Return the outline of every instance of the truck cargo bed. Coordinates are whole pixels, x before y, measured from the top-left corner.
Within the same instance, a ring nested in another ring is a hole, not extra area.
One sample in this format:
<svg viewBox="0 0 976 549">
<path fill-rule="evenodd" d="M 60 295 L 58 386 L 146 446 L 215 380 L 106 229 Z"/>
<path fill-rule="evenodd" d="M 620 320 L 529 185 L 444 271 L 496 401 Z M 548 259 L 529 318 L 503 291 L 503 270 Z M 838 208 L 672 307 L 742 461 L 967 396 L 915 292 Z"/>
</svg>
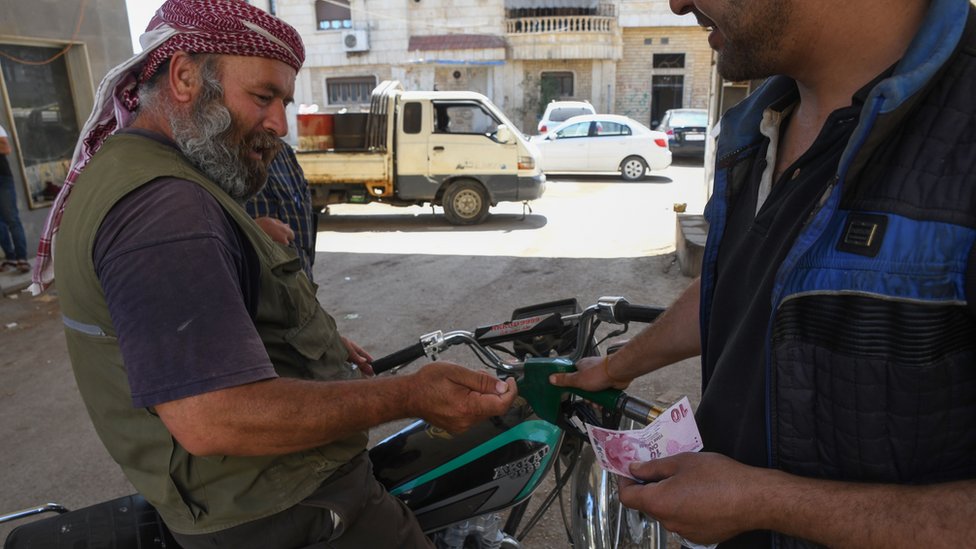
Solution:
<svg viewBox="0 0 976 549">
<path fill-rule="evenodd" d="M 383 152 L 363 151 L 298 151 L 296 155 L 308 181 L 312 185 L 336 183 L 359 183 L 391 180 L 391 175 L 389 171 L 389 156 Z"/>
</svg>

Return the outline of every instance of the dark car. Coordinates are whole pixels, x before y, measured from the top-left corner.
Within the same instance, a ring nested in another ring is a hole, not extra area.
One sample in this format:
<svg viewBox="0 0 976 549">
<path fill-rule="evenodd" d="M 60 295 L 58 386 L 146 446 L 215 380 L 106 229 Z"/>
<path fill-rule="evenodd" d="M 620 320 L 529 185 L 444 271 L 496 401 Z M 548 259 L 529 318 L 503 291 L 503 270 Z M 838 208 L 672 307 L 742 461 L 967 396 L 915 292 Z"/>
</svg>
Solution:
<svg viewBox="0 0 976 549">
<path fill-rule="evenodd" d="M 656 129 L 667 134 L 669 139 L 669 145 L 673 156 L 703 158 L 708 127 L 708 114 L 706 109 L 692 109 L 672 109 L 666 111 L 660 123 Z"/>
</svg>

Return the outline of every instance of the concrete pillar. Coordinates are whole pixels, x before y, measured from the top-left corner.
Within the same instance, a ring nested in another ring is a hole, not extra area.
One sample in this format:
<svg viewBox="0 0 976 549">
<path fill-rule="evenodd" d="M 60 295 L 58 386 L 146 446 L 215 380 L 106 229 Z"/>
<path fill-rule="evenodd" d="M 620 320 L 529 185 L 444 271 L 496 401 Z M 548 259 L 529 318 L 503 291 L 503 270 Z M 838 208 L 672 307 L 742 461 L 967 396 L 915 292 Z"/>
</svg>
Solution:
<svg viewBox="0 0 976 549">
<path fill-rule="evenodd" d="M 690 277 L 698 277 L 701 273 L 703 255 L 708 229 L 708 224 L 703 215 L 678 213 L 676 217 L 676 254 L 680 270 L 683 275 Z"/>
</svg>

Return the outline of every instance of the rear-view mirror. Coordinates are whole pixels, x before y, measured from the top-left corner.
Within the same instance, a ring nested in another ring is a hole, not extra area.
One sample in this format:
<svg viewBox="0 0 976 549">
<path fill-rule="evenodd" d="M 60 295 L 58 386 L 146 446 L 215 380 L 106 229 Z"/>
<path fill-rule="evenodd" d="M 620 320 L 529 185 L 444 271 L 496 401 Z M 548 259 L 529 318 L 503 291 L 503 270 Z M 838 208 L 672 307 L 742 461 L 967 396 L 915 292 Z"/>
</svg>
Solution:
<svg viewBox="0 0 976 549">
<path fill-rule="evenodd" d="M 501 143 L 511 143 L 514 137 L 511 130 L 507 126 L 503 125 L 499 125 L 496 131 L 495 136 L 496 140 Z"/>
</svg>

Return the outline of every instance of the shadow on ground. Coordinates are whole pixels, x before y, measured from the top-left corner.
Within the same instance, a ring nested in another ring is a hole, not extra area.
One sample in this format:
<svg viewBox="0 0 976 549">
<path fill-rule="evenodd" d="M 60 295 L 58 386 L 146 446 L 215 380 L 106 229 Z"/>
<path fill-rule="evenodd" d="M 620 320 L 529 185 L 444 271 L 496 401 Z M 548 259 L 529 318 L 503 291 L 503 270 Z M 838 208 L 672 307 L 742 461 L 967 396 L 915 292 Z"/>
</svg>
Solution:
<svg viewBox="0 0 976 549">
<path fill-rule="evenodd" d="M 480 224 L 460 226 L 450 224 L 442 214 L 414 214 L 406 212 L 402 214 L 363 215 L 351 214 L 331 214 L 321 216 L 318 225 L 319 230 L 342 232 L 434 232 L 438 231 L 451 232 L 471 232 L 536 230 L 546 226 L 548 222 L 546 216 L 535 214 L 491 214 L 486 221 Z"/>
<path fill-rule="evenodd" d="M 642 179 L 634 181 L 627 181 L 622 178 L 619 173 L 613 172 L 607 172 L 605 173 L 589 173 L 581 174 L 559 173 L 546 173 L 547 182 L 555 183 L 564 182 L 580 183 L 584 184 L 589 183 L 608 183 L 631 184 L 665 184 L 674 182 L 671 178 L 663 176 L 653 175 L 645 175 Z"/>
</svg>

